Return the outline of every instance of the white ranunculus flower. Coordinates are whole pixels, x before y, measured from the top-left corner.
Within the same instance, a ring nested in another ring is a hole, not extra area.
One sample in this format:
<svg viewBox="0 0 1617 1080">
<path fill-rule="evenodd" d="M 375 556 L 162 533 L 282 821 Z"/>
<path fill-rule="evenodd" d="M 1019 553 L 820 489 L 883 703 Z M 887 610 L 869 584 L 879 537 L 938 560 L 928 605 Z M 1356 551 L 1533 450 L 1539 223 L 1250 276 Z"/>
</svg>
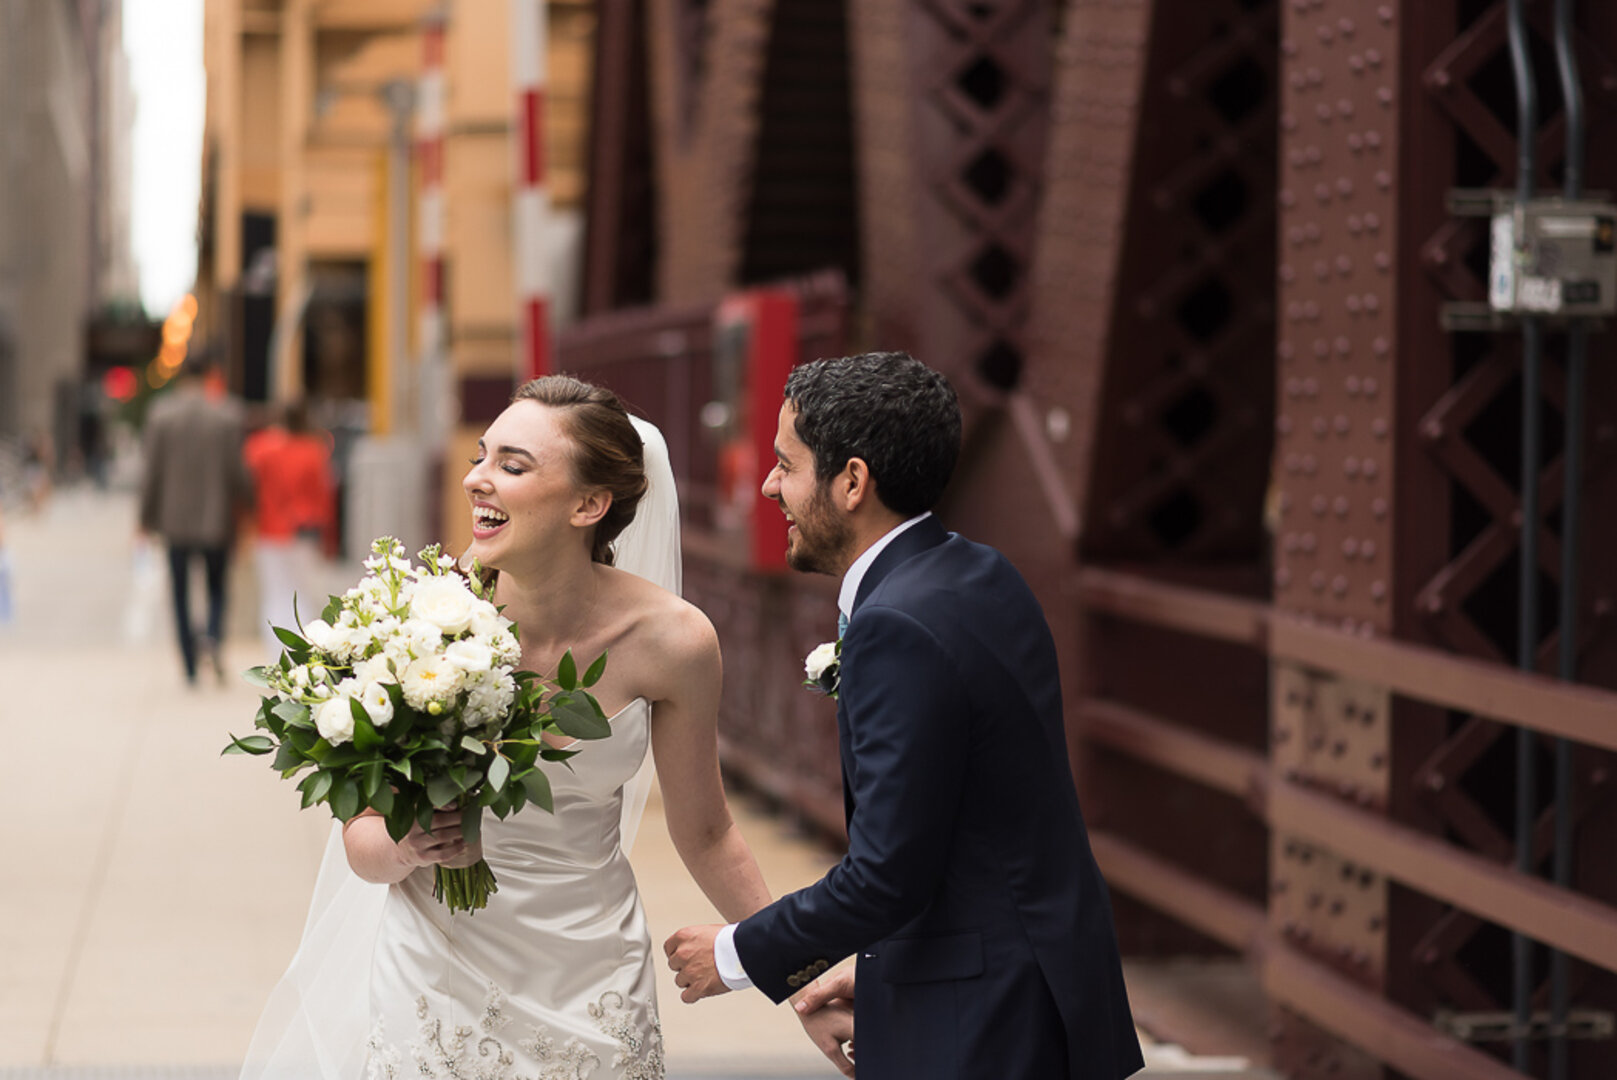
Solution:
<svg viewBox="0 0 1617 1080">
<path fill-rule="evenodd" d="M 394 707 L 385 685 L 379 682 L 371 682 L 365 685 L 358 698 L 373 724 L 378 728 L 385 727 L 394 716 Z"/>
<path fill-rule="evenodd" d="M 352 739 L 354 730 L 354 719 L 350 703 L 351 699 L 346 695 L 340 694 L 325 701 L 316 708 L 314 716 L 316 727 L 322 737 L 333 746 L 348 742 Z"/>
<path fill-rule="evenodd" d="M 445 576 L 418 583 L 411 601 L 412 615 L 437 625 L 445 634 L 459 634 L 469 627 L 477 601 L 462 579 L 457 576 Z"/>
<path fill-rule="evenodd" d="M 400 675 L 400 684 L 406 701 L 414 708 L 424 710 L 434 702 L 445 705 L 451 702 L 462 686 L 462 674 L 459 668 L 442 656 L 433 655 L 414 660 Z"/>
<path fill-rule="evenodd" d="M 444 651 L 445 657 L 464 672 L 471 673 L 479 673 L 489 671 L 494 665 L 495 660 L 492 648 L 474 638 L 452 642 Z"/>
<path fill-rule="evenodd" d="M 805 672 L 809 679 L 818 682 L 829 667 L 837 662 L 836 642 L 826 642 L 816 647 L 805 659 Z"/>
</svg>

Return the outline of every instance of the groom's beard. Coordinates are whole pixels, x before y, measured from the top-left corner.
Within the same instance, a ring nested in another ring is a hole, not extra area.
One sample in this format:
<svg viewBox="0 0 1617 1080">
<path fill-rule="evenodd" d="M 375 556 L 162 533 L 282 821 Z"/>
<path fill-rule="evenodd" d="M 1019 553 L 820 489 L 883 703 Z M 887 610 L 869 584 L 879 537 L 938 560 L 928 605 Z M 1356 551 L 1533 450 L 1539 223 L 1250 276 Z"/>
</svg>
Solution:
<svg viewBox="0 0 1617 1080">
<path fill-rule="evenodd" d="M 850 525 L 835 513 L 825 492 L 818 490 L 801 513 L 794 513 L 795 535 L 788 543 L 787 562 L 792 569 L 802 572 L 840 576 L 849 562 L 844 557 L 853 545 L 853 531 Z"/>
</svg>

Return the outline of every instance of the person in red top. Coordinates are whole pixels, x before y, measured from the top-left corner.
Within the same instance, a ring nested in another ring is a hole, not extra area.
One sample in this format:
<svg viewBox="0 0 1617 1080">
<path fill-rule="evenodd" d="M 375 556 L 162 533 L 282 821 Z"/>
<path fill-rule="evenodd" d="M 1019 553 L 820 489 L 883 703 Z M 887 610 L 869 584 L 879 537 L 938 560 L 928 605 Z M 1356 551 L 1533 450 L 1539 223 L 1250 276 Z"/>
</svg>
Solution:
<svg viewBox="0 0 1617 1080">
<path fill-rule="evenodd" d="M 305 619 L 317 617 L 325 598 L 310 592 L 323 543 L 334 525 L 330 436 L 309 428 L 306 406 L 299 400 L 284 405 L 281 424 L 271 424 L 247 437 L 243 454 L 256 482 L 256 555 L 263 638 L 270 657 L 278 655 L 280 647 L 271 626 L 295 628 L 293 605 L 294 595 L 299 598 L 299 612 Z"/>
</svg>

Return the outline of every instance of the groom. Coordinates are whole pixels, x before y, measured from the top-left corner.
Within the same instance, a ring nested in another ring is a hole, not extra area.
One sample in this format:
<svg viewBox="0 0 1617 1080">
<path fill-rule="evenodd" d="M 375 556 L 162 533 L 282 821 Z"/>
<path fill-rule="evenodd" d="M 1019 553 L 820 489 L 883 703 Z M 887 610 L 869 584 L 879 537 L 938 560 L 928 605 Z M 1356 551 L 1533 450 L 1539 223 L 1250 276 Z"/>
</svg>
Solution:
<svg viewBox="0 0 1617 1080">
<path fill-rule="evenodd" d="M 788 561 L 794 569 L 840 576 L 843 631 L 838 719 L 849 841 L 847 856 L 821 880 L 735 925 L 683 928 L 665 946 L 685 1001 L 755 985 L 776 1002 L 800 993 L 799 1011 L 811 1012 L 830 998 L 854 998 L 859 1079 L 1115 1080 L 1143 1067 L 1125 991 L 1107 892 L 1092 856 L 1068 764 L 1055 648 L 1041 609 L 1020 575 L 1000 553 L 945 531 L 931 513 L 956 465 L 961 433 L 958 403 L 945 378 L 903 353 L 874 353 L 803 364 L 788 378 L 775 446 L 778 462 L 762 487 L 789 519 Z M 816 978 L 850 952 L 858 954 L 856 969 Z M 845 1073 L 852 1070 L 833 1046 L 821 1045 Z"/>
</svg>

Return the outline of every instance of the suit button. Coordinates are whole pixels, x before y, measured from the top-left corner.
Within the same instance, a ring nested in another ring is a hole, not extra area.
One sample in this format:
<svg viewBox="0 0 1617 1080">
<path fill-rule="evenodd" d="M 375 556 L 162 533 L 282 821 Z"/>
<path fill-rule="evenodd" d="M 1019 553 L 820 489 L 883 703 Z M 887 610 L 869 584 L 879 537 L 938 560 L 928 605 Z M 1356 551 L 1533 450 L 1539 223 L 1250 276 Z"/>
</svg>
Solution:
<svg viewBox="0 0 1617 1080">
<path fill-rule="evenodd" d="M 794 974 L 787 977 L 787 982 L 788 986 L 795 989 L 801 985 L 802 981 L 800 975 Z"/>
<path fill-rule="evenodd" d="M 822 959 L 816 962 L 814 966 L 816 973 L 822 973 L 828 970 L 829 965 L 826 960 Z"/>
</svg>

